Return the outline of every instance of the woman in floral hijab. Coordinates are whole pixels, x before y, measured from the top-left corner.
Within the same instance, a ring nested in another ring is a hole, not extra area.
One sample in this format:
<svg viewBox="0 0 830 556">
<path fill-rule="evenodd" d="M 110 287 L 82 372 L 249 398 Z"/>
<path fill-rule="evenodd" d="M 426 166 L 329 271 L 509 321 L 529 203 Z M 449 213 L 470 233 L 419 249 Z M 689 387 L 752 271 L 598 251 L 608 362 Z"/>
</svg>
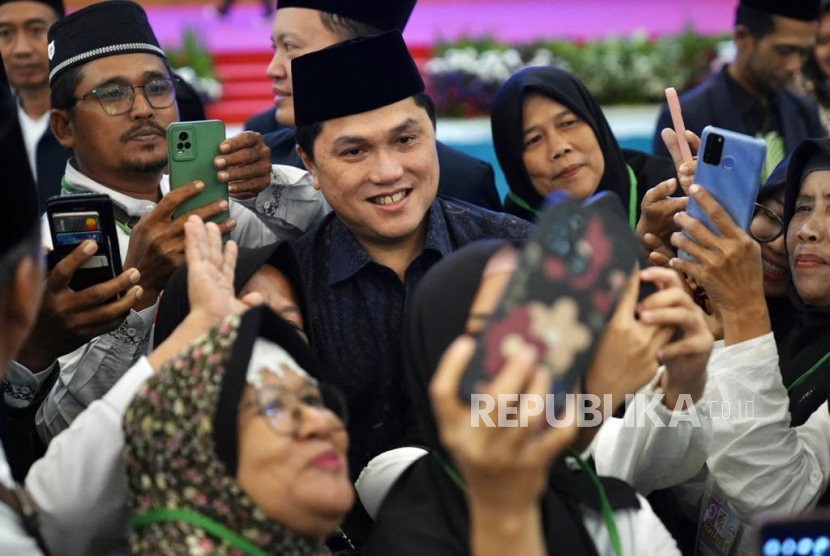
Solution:
<svg viewBox="0 0 830 556">
<path fill-rule="evenodd" d="M 131 405 L 124 419 L 126 472 L 134 516 L 130 547 L 133 555 L 276 555 L 297 556 L 330 554 L 324 538 L 334 531 L 354 500 L 346 462 L 348 439 L 339 405 L 310 377 L 319 370 L 310 350 L 295 329 L 264 306 L 228 318 L 164 366 L 144 387 Z"/>
</svg>

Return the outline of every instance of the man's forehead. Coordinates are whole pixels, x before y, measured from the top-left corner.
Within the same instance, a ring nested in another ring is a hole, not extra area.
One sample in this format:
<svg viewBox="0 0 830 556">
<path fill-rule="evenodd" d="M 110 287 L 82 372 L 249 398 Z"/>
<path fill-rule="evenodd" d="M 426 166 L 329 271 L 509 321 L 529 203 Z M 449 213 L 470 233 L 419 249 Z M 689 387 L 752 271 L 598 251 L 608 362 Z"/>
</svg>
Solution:
<svg viewBox="0 0 830 556">
<path fill-rule="evenodd" d="M 116 78 L 122 78 L 128 81 L 139 81 L 145 78 L 148 74 L 157 73 L 167 75 L 167 70 L 161 58 L 153 54 L 141 53 L 133 53 L 112 56 L 96 59 L 84 64 L 82 74 L 81 84 L 98 83 Z"/>
<path fill-rule="evenodd" d="M 291 7 L 277 10 L 272 29 L 272 34 L 273 38 L 288 37 L 290 36 L 312 38 L 310 35 L 314 35 L 324 28 L 321 18 L 321 12 L 314 9 Z"/>
<path fill-rule="evenodd" d="M 24 23 L 24 21 L 42 19 L 48 23 L 52 23 L 58 19 L 58 14 L 49 6 L 41 2 L 37 2 L 26 0 L 18 0 L 0 4 L 0 23 Z"/>
<path fill-rule="evenodd" d="M 350 137 L 354 136 L 367 137 L 386 134 L 407 123 L 424 126 L 429 118 L 426 110 L 416 104 L 412 98 L 408 98 L 393 104 L 364 113 L 346 116 L 324 122 L 323 133 L 333 142 L 345 137 Z"/>
</svg>

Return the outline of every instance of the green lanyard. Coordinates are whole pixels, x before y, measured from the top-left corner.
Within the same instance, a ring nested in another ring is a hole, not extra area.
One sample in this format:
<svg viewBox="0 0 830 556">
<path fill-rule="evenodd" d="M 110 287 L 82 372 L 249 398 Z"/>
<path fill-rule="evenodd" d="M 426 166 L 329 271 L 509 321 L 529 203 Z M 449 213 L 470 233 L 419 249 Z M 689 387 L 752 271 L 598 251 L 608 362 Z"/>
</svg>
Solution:
<svg viewBox="0 0 830 556">
<path fill-rule="evenodd" d="M 612 545 L 617 556 L 622 556 L 622 548 L 619 534 L 613 514 L 613 510 L 607 497 L 604 487 L 595 473 L 581 458 L 578 453 L 571 449 L 569 451 L 573 457 L 575 457 L 583 471 L 590 477 L 599 494 L 602 515 L 608 529 Z M 466 494 L 467 490 L 462 478 L 457 473 L 437 452 L 433 451 L 432 454 L 437 460 L 442 467 L 444 471 L 457 486 Z"/>
<path fill-rule="evenodd" d="M 638 180 L 632 168 L 628 165 L 626 165 L 629 177 L 630 186 L 628 214 L 630 227 L 635 230 L 637 223 L 638 186 Z M 511 190 L 508 190 L 508 197 L 517 205 L 522 208 L 535 214 L 537 217 L 542 214 L 542 211 L 533 208 L 523 199 Z"/>
<path fill-rule="evenodd" d="M 62 176 L 61 181 L 61 188 L 72 194 L 78 193 L 78 190 L 72 186 L 66 181 L 65 176 Z M 124 223 L 117 219 L 115 219 L 115 224 L 124 232 L 129 236 L 131 233 L 131 229 Z"/>
<path fill-rule="evenodd" d="M 246 555 L 253 556 L 268 556 L 268 553 L 260 549 L 225 526 L 199 513 L 182 509 L 162 510 L 158 509 L 140 514 L 132 518 L 132 528 L 140 529 L 151 524 L 166 522 L 185 522 L 200 528 L 219 539 L 240 550 Z"/>
<path fill-rule="evenodd" d="M 799 377 L 792 383 L 786 388 L 788 393 L 801 385 L 817 370 L 830 358 L 830 352 L 828 352 L 816 363 L 809 369 Z"/>
</svg>

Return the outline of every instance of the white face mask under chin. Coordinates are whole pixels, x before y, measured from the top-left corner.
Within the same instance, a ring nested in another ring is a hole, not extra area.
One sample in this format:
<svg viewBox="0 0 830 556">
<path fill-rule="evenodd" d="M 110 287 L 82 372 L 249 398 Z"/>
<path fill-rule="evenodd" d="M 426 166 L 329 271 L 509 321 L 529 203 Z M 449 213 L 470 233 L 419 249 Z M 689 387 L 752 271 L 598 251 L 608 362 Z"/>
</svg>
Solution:
<svg viewBox="0 0 830 556">
<path fill-rule="evenodd" d="M 246 379 L 249 384 L 258 390 L 264 386 L 263 373 L 268 372 L 281 379 L 286 379 L 286 369 L 317 386 L 317 380 L 310 376 L 294 359 L 287 351 L 275 343 L 259 337 L 254 344 L 247 372 Z"/>
</svg>

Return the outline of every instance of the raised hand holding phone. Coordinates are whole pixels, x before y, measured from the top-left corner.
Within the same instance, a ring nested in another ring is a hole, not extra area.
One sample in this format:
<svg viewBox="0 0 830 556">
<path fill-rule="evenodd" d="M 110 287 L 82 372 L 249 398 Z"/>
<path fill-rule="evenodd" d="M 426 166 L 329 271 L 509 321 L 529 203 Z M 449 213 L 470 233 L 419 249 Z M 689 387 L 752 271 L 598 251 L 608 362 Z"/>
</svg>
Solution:
<svg viewBox="0 0 830 556">
<path fill-rule="evenodd" d="M 617 212 L 604 202 L 595 202 L 586 207 L 574 200 L 562 200 L 547 209 L 536 232 L 520 256 L 519 266 L 513 274 L 499 304 L 479 338 L 479 345 L 461 382 L 459 397 L 468 404 L 473 393 L 481 392 L 495 377 L 511 354 L 530 345 L 539 352 L 539 366 L 547 372 L 549 384 L 548 393 L 553 394 L 556 409 L 565 407 L 565 396 L 572 391 L 590 366 L 594 353 L 637 259 L 638 247 L 636 238 L 629 228 L 621 208 Z"/>
</svg>

